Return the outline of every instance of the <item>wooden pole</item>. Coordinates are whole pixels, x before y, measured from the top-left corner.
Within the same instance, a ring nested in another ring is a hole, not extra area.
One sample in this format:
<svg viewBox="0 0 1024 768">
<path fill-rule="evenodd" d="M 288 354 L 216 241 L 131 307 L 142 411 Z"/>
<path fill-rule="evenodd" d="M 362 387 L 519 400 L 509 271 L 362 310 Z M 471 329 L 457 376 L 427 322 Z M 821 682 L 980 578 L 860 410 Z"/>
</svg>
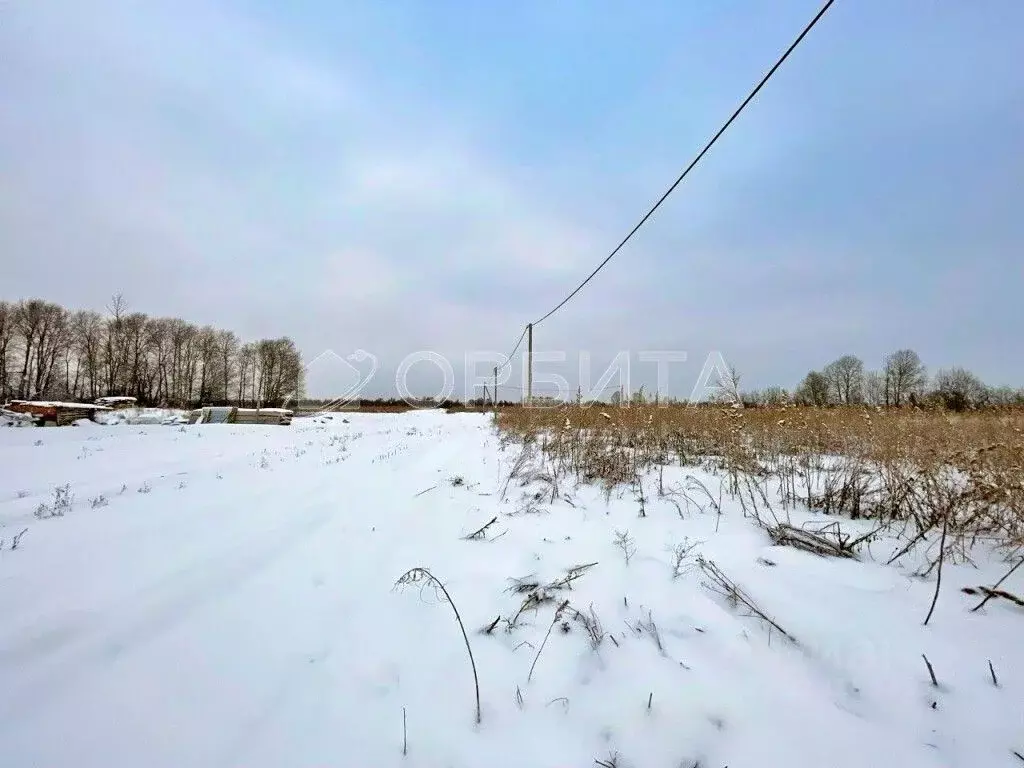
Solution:
<svg viewBox="0 0 1024 768">
<path fill-rule="evenodd" d="M 494 410 L 497 414 L 498 406 L 498 368 L 496 365 L 493 370 L 494 381 L 493 382 L 493 400 Z"/>
<path fill-rule="evenodd" d="M 528 405 L 532 406 L 533 402 L 532 397 L 533 373 L 533 326 L 531 322 L 528 326 L 528 372 L 527 399 Z"/>
</svg>

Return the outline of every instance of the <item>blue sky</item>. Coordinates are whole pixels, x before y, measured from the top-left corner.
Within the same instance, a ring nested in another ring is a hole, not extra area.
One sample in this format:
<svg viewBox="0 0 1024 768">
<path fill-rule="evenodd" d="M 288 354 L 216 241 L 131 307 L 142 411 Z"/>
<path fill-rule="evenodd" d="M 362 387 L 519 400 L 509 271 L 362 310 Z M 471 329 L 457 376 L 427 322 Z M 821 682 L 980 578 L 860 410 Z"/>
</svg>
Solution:
<svg viewBox="0 0 1024 768">
<path fill-rule="evenodd" d="M 389 371 L 409 352 L 428 348 L 459 362 L 467 351 L 508 351 L 525 323 L 542 315 L 599 262 L 696 152 L 817 9 L 807 0 L 467 3 L 95 2 L 12 0 L 0 11 L 0 245 L 3 298 L 42 296 L 76 307 L 102 308 L 112 293 L 123 292 L 134 309 L 232 328 L 245 337 L 290 334 L 311 360 L 324 349 L 372 351 Z M 596 373 L 618 350 L 685 349 L 691 360 L 672 373 L 674 393 L 687 395 L 709 350 L 720 350 L 752 386 L 795 385 L 808 369 L 850 352 L 874 368 L 891 349 L 914 347 L 930 368 L 962 364 L 992 383 L 1024 384 L 1022 289 L 1024 285 L 1024 78 L 1019 47 L 1024 5 L 1014 0 L 983 2 L 840 0 L 745 113 L 645 228 L 577 299 L 537 329 L 537 349 L 591 353 Z M 655 369 L 633 366 L 633 380 L 653 385 Z"/>
</svg>

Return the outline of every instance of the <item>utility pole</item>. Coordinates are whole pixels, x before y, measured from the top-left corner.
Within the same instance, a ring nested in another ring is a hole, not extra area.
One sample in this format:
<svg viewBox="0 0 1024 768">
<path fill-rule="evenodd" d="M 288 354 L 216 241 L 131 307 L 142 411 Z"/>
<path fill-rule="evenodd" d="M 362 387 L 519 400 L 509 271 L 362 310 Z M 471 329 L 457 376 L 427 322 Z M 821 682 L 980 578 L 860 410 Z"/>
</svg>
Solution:
<svg viewBox="0 0 1024 768">
<path fill-rule="evenodd" d="M 527 379 L 526 402 L 528 406 L 532 405 L 533 362 L 533 323 L 527 324 L 527 341 L 528 345 L 527 352 Z"/>
<path fill-rule="evenodd" d="M 496 365 L 493 370 L 494 381 L 493 386 L 493 399 L 494 411 L 497 415 L 498 405 L 498 368 Z"/>
</svg>

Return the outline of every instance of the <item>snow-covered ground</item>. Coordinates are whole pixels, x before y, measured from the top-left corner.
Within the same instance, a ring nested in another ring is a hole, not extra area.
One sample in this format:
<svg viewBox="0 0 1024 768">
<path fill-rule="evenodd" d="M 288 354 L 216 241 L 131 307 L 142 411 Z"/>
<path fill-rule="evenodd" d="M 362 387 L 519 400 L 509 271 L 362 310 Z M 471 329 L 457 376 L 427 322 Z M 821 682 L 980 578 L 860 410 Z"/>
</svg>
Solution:
<svg viewBox="0 0 1024 768">
<path fill-rule="evenodd" d="M 876 562 L 831 559 L 776 546 L 726 499 L 723 515 L 677 508 L 656 493 L 652 475 L 641 518 L 635 492 L 562 485 L 553 504 L 549 486 L 507 480 L 520 449 L 502 446 L 486 416 L 417 412 L 298 420 L 291 426 L 98 426 L 0 431 L 0 765 L 20 768 L 467 766 L 532 768 L 607 765 L 623 768 L 890 766 L 1015 766 L 1024 750 L 1024 610 L 997 599 L 975 614 L 960 587 L 994 583 L 1008 566 L 977 552 L 978 567 L 947 564 L 935 615 L 922 627 L 935 585 L 885 563 L 883 541 Z M 698 554 L 737 582 L 796 643 L 708 590 Z M 395 581 L 414 566 L 427 567 L 444 584 L 465 624 L 479 677 L 481 721 L 477 724 L 473 676 L 458 623 L 440 591 L 421 581 L 396 588 Z M 719 479 L 687 467 L 664 470 L 666 487 L 695 475 L 716 491 Z M 541 585 L 533 594 L 554 598 L 519 612 L 531 592 L 510 590 L 514 578 Z M 698 544 L 674 575 L 672 548 L 684 542 Z M 554 584 L 574 566 L 592 563 L 564 590 Z M 1024 570 L 1003 585 L 1019 594 Z M 496 517 L 497 521 L 475 540 L 464 538 Z M 932 663 L 939 685 L 932 686 L 922 654 Z"/>
<path fill-rule="evenodd" d="M 31 414 L 24 413 L 13 411 L 0 407 L 0 427 L 8 427 L 33 426 L 33 418 Z"/>
</svg>

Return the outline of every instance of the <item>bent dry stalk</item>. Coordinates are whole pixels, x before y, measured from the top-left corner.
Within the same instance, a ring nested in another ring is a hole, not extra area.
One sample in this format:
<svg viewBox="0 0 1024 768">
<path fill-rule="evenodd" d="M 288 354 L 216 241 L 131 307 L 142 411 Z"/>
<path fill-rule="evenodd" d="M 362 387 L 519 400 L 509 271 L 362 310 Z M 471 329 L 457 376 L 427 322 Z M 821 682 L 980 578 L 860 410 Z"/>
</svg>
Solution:
<svg viewBox="0 0 1024 768">
<path fill-rule="evenodd" d="M 442 582 L 438 579 L 425 567 L 417 567 L 411 569 L 402 575 L 396 582 L 396 588 L 406 585 L 428 583 L 433 585 L 442 592 L 447 602 L 452 608 L 461 631 L 470 661 L 474 680 L 476 712 L 476 724 L 482 722 L 478 674 L 470 643 L 462 620 L 456 605 Z"/>
</svg>

